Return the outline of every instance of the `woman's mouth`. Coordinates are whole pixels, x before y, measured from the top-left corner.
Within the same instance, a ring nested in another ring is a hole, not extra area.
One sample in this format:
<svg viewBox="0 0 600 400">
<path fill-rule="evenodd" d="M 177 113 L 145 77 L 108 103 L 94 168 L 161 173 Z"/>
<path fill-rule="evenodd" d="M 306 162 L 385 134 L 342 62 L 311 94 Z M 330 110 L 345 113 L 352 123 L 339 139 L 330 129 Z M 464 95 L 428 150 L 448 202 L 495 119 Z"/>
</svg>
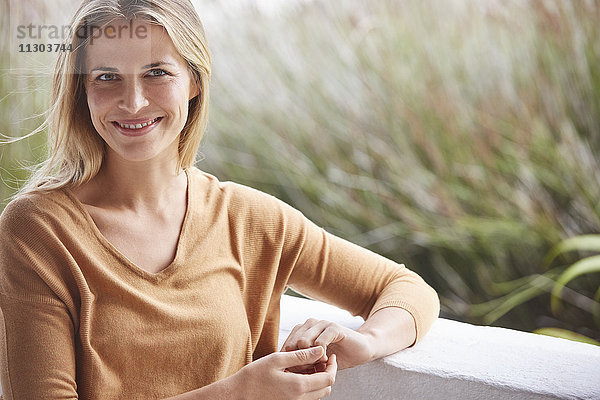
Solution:
<svg viewBox="0 0 600 400">
<path fill-rule="evenodd" d="M 121 122 L 117 121 L 112 122 L 115 127 L 119 128 L 119 131 L 128 136 L 137 136 L 142 135 L 148 132 L 161 121 L 163 117 L 155 117 L 157 118 L 147 120 L 125 121 Z"/>
</svg>

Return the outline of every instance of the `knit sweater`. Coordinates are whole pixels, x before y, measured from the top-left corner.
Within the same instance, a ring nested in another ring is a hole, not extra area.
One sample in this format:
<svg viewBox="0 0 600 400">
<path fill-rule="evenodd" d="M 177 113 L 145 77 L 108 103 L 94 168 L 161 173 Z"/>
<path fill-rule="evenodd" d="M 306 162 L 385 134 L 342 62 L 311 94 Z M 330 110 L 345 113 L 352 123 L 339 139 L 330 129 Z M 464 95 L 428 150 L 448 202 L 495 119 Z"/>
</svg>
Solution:
<svg viewBox="0 0 600 400">
<path fill-rule="evenodd" d="M 232 375 L 247 363 L 277 350 L 280 297 L 288 286 L 310 297 L 336 305 L 364 318 L 384 307 L 394 306 L 406 309 L 415 318 L 418 339 L 424 335 L 439 313 L 438 296 L 420 277 L 403 266 L 332 235 L 309 221 L 298 211 L 272 196 L 235 183 L 223 182 L 195 168 L 186 171 L 188 182 L 187 207 L 174 259 L 170 265 L 156 274 L 141 269 L 119 252 L 100 232 L 90 215 L 69 189 L 24 195 L 8 204 L 0 219 L 0 374 L 4 399 L 111 399 L 115 398 L 146 399 L 166 397 L 195 389 Z"/>
</svg>

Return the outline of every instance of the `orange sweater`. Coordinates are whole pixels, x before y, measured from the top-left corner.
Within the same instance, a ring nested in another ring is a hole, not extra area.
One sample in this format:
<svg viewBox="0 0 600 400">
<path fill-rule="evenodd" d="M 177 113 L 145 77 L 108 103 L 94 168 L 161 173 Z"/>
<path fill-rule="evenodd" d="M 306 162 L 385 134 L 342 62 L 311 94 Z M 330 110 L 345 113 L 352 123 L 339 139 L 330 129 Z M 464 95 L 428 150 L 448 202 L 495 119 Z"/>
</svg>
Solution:
<svg viewBox="0 0 600 400">
<path fill-rule="evenodd" d="M 287 285 L 311 297 L 331 303 L 364 317 L 386 306 L 402 307 L 414 316 L 417 326 L 417 338 L 421 338 L 438 315 L 439 305 L 437 295 L 420 277 L 402 266 L 332 235 L 307 220 L 301 213 L 273 197 L 238 184 L 221 182 L 194 167 L 186 171 L 188 178 L 188 205 L 175 258 L 169 266 L 157 274 L 146 272 L 127 259 L 104 238 L 83 206 L 69 190 L 23 196 L 7 205 L 0 219 L 0 362 L 2 390 L 5 399 L 70 399 L 157 398 L 170 396 L 197 388 L 227 377 L 252 360 L 277 350 L 280 298 Z"/>
</svg>

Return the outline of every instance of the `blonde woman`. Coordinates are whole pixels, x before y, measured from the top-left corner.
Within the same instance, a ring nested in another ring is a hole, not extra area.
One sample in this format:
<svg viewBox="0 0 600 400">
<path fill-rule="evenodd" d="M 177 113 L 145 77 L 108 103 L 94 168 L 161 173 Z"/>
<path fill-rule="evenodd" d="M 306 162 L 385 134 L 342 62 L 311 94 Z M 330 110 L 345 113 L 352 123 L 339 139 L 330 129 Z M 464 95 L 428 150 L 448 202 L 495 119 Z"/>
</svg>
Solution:
<svg viewBox="0 0 600 400">
<path fill-rule="evenodd" d="M 5 209 L 0 220 L 1 381 L 4 399 L 102 399 L 125 398 L 221 399 L 318 399 L 329 395 L 338 369 L 354 367 L 412 345 L 426 333 L 440 310 L 437 295 L 418 275 L 397 264 L 325 232 L 288 205 L 264 193 L 234 183 L 222 182 L 194 167 L 195 156 L 206 125 L 209 96 L 210 58 L 200 20 L 189 0 L 85 0 L 72 20 L 71 50 L 60 53 L 56 69 L 50 115 L 47 124 L 51 153 L 21 192 Z M 280 296 L 288 286 L 310 296 L 342 307 L 367 320 L 356 332 L 326 321 L 310 320 L 294 329 L 279 352 L 277 348 Z"/>
</svg>

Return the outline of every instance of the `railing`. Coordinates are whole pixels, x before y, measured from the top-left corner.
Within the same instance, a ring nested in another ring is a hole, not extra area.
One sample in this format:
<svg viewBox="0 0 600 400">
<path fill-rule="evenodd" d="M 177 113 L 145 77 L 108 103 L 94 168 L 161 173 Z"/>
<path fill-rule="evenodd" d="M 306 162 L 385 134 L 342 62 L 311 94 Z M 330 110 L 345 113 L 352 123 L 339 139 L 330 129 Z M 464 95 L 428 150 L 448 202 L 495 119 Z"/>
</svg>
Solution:
<svg viewBox="0 0 600 400">
<path fill-rule="evenodd" d="M 571 341 L 500 328 L 477 326 L 439 318 L 425 338 L 414 347 L 362 366 L 339 372 L 330 399 L 356 400 L 421 399 L 433 400 L 466 399 L 517 399 L 521 400 L 540 399 L 600 399 L 600 347 Z M 301 323 L 310 317 L 331 320 L 352 328 L 359 327 L 363 320 L 335 307 L 314 301 L 287 296 L 283 296 L 281 303 L 280 343 L 297 323 Z"/>
</svg>

